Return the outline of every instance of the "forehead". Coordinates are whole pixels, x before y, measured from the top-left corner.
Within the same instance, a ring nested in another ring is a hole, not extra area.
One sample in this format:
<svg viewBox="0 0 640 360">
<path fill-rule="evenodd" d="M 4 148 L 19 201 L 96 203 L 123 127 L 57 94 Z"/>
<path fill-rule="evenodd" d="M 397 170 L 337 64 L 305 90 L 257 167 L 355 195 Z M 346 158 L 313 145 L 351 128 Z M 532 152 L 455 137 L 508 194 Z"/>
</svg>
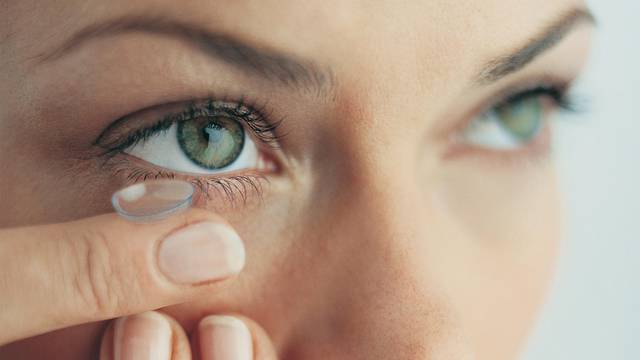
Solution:
<svg viewBox="0 0 640 360">
<path fill-rule="evenodd" d="M 198 0 L 183 2 L 164 0 L 61 1 L 41 2 L 28 0 L 9 2 L 9 41 L 18 56 L 15 60 L 34 58 L 65 41 L 80 29 L 122 17 L 141 16 L 167 18 L 213 31 L 232 35 L 257 46 L 269 48 L 313 61 L 323 67 L 331 67 L 341 83 L 349 84 L 352 93 L 368 93 L 384 84 L 384 91 L 373 91 L 383 97 L 390 93 L 458 92 L 482 63 L 498 54 L 512 50 L 571 8 L 582 5 L 580 0 L 428 0 L 421 1 L 315 0 L 310 1 L 278 0 L 242 1 L 223 0 L 215 1 Z"/>
<path fill-rule="evenodd" d="M 46 1 L 26 0 L 7 2 L 8 27 L 5 32 L 26 41 L 39 42 L 43 45 L 67 37 L 76 30 L 88 25 L 123 16 L 139 15 L 171 17 L 219 31 L 228 32 L 263 44 L 316 58 L 360 51 L 384 52 L 389 48 L 400 50 L 414 49 L 418 52 L 446 54 L 450 50 L 469 49 L 480 42 L 482 48 L 512 43 L 530 35 L 532 31 L 549 22 L 559 14 L 580 0 L 426 0 L 407 1 L 333 0 L 309 0 L 305 1 L 285 0 L 236 1 L 230 0 L 198 0 L 183 2 L 164 0 L 114 0 L 108 1 L 92 0 L 88 1 L 76 0 Z"/>
</svg>

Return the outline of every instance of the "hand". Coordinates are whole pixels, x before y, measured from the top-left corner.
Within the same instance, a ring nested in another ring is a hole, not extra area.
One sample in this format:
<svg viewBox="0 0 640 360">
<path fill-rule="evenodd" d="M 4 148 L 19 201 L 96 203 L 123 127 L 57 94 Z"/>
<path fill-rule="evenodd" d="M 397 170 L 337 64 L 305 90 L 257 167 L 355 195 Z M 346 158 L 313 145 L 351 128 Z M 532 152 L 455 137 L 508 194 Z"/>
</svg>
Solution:
<svg viewBox="0 0 640 360">
<path fill-rule="evenodd" d="M 245 255 L 242 241 L 232 228 L 211 212 L 194 209 L 153 224 L 132 224 L 114 214 L 104 215 L 67 223 L 0 230 L 0 341 L 0 345 L 69 326 L 130 315 L 211 295 L 222 282 L 226 282 L 243 268 Z"/>
<path fill-rule="evenodd" d="M 249 318 L 239 316 L 215 315 L 204 317 L 189 338 L 178 322 L 167 315 L 159 312 L 146 312 L 141 314 L 118 319 L 110 324 L 102 340 L 101 347 L 100 360 L 189 360 L 194 359 L 209 360 L 277 360 L 273 345 L 263 329 Z"/>
</svg>

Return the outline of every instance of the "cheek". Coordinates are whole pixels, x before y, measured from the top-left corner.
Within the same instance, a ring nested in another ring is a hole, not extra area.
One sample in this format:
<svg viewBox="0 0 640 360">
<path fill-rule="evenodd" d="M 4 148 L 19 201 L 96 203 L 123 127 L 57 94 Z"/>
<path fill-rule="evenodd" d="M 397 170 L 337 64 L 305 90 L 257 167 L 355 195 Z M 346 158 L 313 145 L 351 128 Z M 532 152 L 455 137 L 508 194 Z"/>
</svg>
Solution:
<svg viewBox="0 0 640 360">
<path fill-rule="evenodd" d="M 38 113 L 33 110 L 22 113 L 18 105 L 10 109 L 6 119 L 20 119 L 20 121 L 0 121 L 0 167 L 3 171 L 0 177 L 0 197 L 7 206 L 0 209 L 0 227 L 19 226 L 67 221 L 111 211 L 109 196 L 119 187 L 109 176 L 105 176 L 99 160 L 95 159 L 88 160 L 90 146 L 84 143 L 88 136 L 74 133 L 78 128 L 60 125 L 60 119 L 67 119 L 61 114 L 56 118 L 56 111 L 47 115 Z M 38 124 L 34 124 L 32 119 L 37 119 Z M 78 124 L 88 123 L 79 120 Z M 47 126 L 38 126 L 40 122 Z M 68 119 L 71 124 L 74 119 Z"/>
<path fill-rule="evenodd" d="M 113 211 L 110 201 L 111 194 L 122 186 L 107 177 L 95 175 L 100 173 L 100 167 L 93 163 L 75 164 L 70 160 L 58 161 L 53 161 L 34 156 L 34 158 L 14 159 L 23 170 L 16 170 L 19 177 L 14 178 L 8 177 L 2 180 L 0 184 L 9 183 L 4 189 L 12 189 L 2 193 L 2 199 L 13 205 L 0 210 L 0 226 L 19 226 L 70 221 Z M 14 170 L 17 166 L 10 164 L 6 168 Z"/>
<path fill-rule="evenodd" d="M 161 310 L 174 317 L 188 332 L 195 328 L 202 317 L 212 314 L 227 313 L 240 313 L 251 318 L 265 328 L 276 345 L 283 335 L 281 330 L 288 327 L 288 322 L 282 319 L 293 317 L 293 312 L 300 307 L 290 302 L 297 302 L 306 280 L 298 281 L 302 277 L 313 277 L 307 272 L 301 272 L 294 269 L 298 262 L 290 259 L 300 258 L 313 251 L 311 242 L 302 240 L 301 234 L 308 234 L 310 230 L 303 227 L 304 215 L 310 212 L 298 205 L 304 202 L 288 194 L 295 192 L 285 185 L 281 187 L 274 183 L 263 199 L 259 206 L 250 205 L 236 208 L 228 208 L 223 212 L 219 212 L 238 232 L 244 241 L 247 259 L 245 267 L 239 276 L 210 295 L 180 305 L 167 307 Z M 213 210 L 219 205 L 209 202 L 200 202 L 199 207 Z"/>
<path fill-rule="evenodd" d="M 448 219 L 456 234 L 452 247 L 457 247 L 455 261 L 441 265 L 449 268 L 448 274 L 453 275 L 447 283 L 452 299 L 462 318 L 469 336 L 480 354 L 488 354 L 486 358 L 499 359 L 511 356 L 517 352 L 532 324 L 535 314 L 543 299 L 552 273 L 557 241 L 561 233 L 561 218 L 554 169 L 547 162 L 508 170 L 498 168 L 469 171 L 468 167 L 451 168 L 446 172 L 438 198 L 443 213 L 449 215 Z"/>
</svg>

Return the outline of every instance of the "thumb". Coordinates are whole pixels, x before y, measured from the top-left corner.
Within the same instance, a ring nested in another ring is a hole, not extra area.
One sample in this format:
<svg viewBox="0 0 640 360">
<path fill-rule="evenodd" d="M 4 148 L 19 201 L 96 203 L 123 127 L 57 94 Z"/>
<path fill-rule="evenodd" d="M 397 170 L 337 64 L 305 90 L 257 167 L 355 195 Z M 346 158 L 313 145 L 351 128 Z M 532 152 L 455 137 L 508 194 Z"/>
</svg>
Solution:
<svg viewBox="0 0 640 360">
<path fill-rule="evenodd" d="M 183 302 L 219 285 L 219 281 L 237 274 L 244 265 L 245 253 L 241 239 L 222 219 L 207 211 L 193 209 L 157 223 L 147 224 L 130 223 L 114 214 L 103 215 L 78 221 L 59 224 L 0 230 L 0 340 L 0 345 L 53 330 L 78 324 L 122 316 Z"/>
</svg>

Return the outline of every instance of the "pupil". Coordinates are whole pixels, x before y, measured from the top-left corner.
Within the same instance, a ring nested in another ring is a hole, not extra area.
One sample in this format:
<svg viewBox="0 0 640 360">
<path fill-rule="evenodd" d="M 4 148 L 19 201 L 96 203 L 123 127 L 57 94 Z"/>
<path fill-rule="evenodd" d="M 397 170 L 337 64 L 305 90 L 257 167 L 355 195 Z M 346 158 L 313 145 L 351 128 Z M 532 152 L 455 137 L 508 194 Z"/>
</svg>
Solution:
<svg viewBox="0 0 640 360">
<path fill-rule="evenodd" d="M 222 128 L 219 124 L 211 122 L 207 126 L 203 128 L 202 133 L 205 140 L 210 143 L 220 141 L 221 137 L 223 136 L 222 133 Z"/>
</svg>

